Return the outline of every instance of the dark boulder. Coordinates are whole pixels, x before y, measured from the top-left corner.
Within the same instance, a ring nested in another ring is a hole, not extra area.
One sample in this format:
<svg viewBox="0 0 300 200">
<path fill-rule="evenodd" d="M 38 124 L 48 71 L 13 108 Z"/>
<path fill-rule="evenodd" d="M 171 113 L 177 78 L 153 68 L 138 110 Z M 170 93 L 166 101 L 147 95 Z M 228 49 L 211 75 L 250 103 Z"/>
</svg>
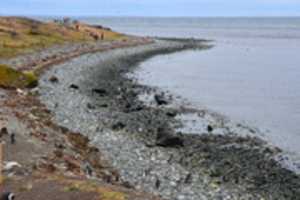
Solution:
<svg viewBox="0 0 300 200">
<path fill-rule="evenodd" d="M 192 178 L 193 180 L 192 176 L 191 172 L 190 174 L 189 172 L 185 178 L 184 183 L 187 184 L 191 184 L 192 182 Z"/>
<path fill-rule="evenodd" d="M 90 103 L 87 103 L 87 108 L 92 110 L 96 108 L 95 106 Z"/>
<path fill-rule="evenodd" d="M 169 111 L 165 114 L 169 117 L 176 117 L 177 116 L 177 112 L 175 111 Z"/>
<path fill-rule="evenodd" d="M 6 127 L 2 127 L 4 128 L 1 128 L 0 133 L 0 137 L 5 136 L 3 135 L 8 135 L 8 131 Z"/>
<path fill-rule="evenodd" d="M 155 183 L 156 190 L 157 189 L 159 189 L 161 184 L 161 182 L 158 178 Z"/>
<path fill-rule="evenodd" d="M 157 146 L 166 147 L 174 148 L 183 147 L 184 145 L 184 140 L 180 137 L 173 134 L 169 132 L 163 128 L 159 128 L 157 134 L 156 140 L 156 144 Z"/>
<path fill-rule="evenodd" d="M 118 122 L 112 125 L 112 127 L 113 130 L 121 130 L 125 128 L 127 126 L 125 124 L 121 122 Z"/>
<path fill-rule="evenodd" d="M 99 107 L 106 108 L 108 107 L 108 104 L 103 103 L 105 104 L 100 104 Z"/>
<path fill-rule="evenodd" d="M 92 93 L 95 94 L 99 94 L 97 95 L 103 96 L 107 95 L 108 92 L 104 89 L 99 88 L 97 89 L 92 89 Z"/>
<path fill-rule="evenodd" d="M 207 126 L 207 130 L 210 134 L 213 130 L 213 127 L 210 125 Z"/>
<path fill-rule="evenodd" d="M 124 109 L 122 110 L 126 113 L 135 112 L 143 111 L 142 110 L 146 107 L 141 104 L 135 104 L 137 105 L 133 104 L 133 106 L 131 103 L 127 102 L 127 104 L 126 104 Z"/>
<path fill-rule="evenodd" d="M 155 96 L 154 94 L 154 100 L 156 101 L 157 105 L 160 105 L 158 106 L 163 105 L 167 105 L 168 103 L 169 102 L 165 99 L 164 95 L 160 95 L 156 94 Z"/>
<path fill-rule="evenodd" d="M 74 84 L 71 84 L 69 87 L 72 89 L 78 90 L 79 88 L 80 87 Z"/>
<path fill-rule="evenodd" d="M 59 81 L 57 77 L 55 76 L 51 76 L 49 79 L 50 82 L 53 83 L 58 83 Z"/>
</svg>

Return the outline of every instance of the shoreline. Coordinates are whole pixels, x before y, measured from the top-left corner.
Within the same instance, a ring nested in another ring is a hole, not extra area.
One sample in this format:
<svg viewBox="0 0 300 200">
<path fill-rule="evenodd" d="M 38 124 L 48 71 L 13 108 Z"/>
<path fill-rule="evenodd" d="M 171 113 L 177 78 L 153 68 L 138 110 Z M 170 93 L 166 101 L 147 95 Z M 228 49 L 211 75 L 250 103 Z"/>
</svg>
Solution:
<svg viewBox="0 0 300 200">
<path fill-rule="evenodd" d="M 171 102 L 171 98 L 150 87 L 142 85 L 124 75 L 134 70 L 137 64 L 155 55 L 187 49 L 196 48 L 195 44 L 184 41 L 169 40 L 137 47 L 113 50 L 106 52 L 84 55 L 54 67 L 43 75 L 40 88 L 41 99 L 54 114 L 57 123 L 89 137 L 92 144 L 98 147 L 116 169 L 120 172 L 121 180 L 138 189 L 158 195 L 168 199 L 215 199 L 219 197 L 233 199 L 267 198 L 292 199 L 299 195 L 299 177 L 290 171 L 283 168 L 272 158 L 280 152 L 280 150 L 269 146 L 258 138 L 252 137 L 242 137 L 234 134 L 216 135 L 206 133 L 202 135 L 188 135 L 176 132 L 174 127 L 180 123 L 175 117 L 183 113 L 189 113 L 202 116 L 204 111 L 182 107 L 156 106 L 152 107 L 139 100 L 138 96 L 142 94 L 156 95 L 164 101 Z M 58 78 L 58 83 L 48 82 L 52 75 Z M 224 126 L 222 120 L 215 120 L 219 122 L 218 126 Z M 76 87 L 70 88 L 71 84 Z"/>
<path fill-rule="evenodd" d="M 91 146 L 87 137 L 54 123 L 52 114 L 38 98 L 39 95 L 38 88 L 16 87 L 6 87 L 3 84 L 0 88 L 0 135 L 1 141 L 4 145 L 4 157 L 3 182 L 1 182 L 1 190 L 6 191 L 13 191 L 18 198 L 34 197 L 41 194 L 42 190 L 46 200 L 52 197 L 50 193 L 55 192 L 58 198 L 65 199 L 69 198 L 73 199 L 73 190 L 76 190 L 76 198 L 85 199 L 88 192 L 88 198 L 95 198 L 100 196 L 106 199 L 111 199 L 118 198 L 122 199 L 127 198 L 138 200 L 158 200 L 160 199 L 150 194 L 141 192 L 128 187 L 127 185 L 119 181 L 119 174 L 104 158 L 98 148 Z M 153 42 L 148 38 L 131 37 L 126 40 L 118 40 L 94 43 L 83 43 L 81 48 L 81 44 L 75 43 L 71 43 L 67 45 L 50 47 L 36 52 L 18 56 L 10 59 L 0 59 L 1 63 L 11 65 L 9 66 L 16 73 L 21 73 L 28 71 L 40 76 L 56 64 L 65 62 L 84 54 L 96 52 L 104 52 L 110 49 L 120 49 L 132 46 L 136 46 L 148 44 Z M 91 176 L 87 171 L 90 166 L 93 170 Z M 13 134 L 15 138 L 15 143 L 10 142 Z"/>
</svg>

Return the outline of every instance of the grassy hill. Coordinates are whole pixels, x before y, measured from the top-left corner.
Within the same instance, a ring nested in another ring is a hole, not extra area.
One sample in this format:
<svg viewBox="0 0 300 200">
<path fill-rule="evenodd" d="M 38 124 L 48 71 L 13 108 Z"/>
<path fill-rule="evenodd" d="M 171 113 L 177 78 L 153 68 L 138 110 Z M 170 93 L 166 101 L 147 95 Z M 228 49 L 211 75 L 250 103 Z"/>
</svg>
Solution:
<svg viewBox="0 0 300 200">
<path fill-rule="evenodd" d="M 56 44 L 62 44 L 68 42 L 90 42 L 101 39 L 106 40 L 112 40 L 121 39 L 124 35 L 114 32 L 108 29 L 103 28 L 99 26 L 93 26 L 77 22 L 73 22 L 70 20 L 66 20 L 51 22 L 46 23 L 31 19 L 26 18 L 14 17 L 0 17 L 0 58 L 9 58 L 21 54 L 30 52 Z"/>
<path fill-rule="evenodd" d="M 70 19 L 57 20 L 50 22 L 44 22 L 22 17 L 0 17 L 0 59 L 10 59 L 23 54 L 36 52 L 37 51 L 55 45 L 62 45 L 66 43 L 90 43 L 115 40 L 122 40 L 126 38 L 126 36 L 116 32 L 111 31 L 110 29 L 99 26 L 94 26 L 70 20 Z M 0 64 L 0 87 L 13 88 L 17 88 L 30 87 L 36 85 L 37 78 L 33 72 L 23 72 L 13 69 L 13 67 L 6 65 Z"/>
</svg>

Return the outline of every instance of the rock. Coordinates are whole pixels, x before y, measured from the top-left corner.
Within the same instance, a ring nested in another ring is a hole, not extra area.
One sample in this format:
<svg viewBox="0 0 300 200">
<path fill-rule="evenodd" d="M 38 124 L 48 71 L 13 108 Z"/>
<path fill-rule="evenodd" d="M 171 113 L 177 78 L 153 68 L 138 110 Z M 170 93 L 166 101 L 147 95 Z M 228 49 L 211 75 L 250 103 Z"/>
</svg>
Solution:
<svg viewBox="0 0 300 200">
<path fill-rule="evenodd" d="M 107 108 L 108 106 L 108 104 L 100 104 L 102 105 L 98 105 L 103 108 Z"/>
<path fill-rule="evenodd" d="M 156 144 L 159 146 L 166 147 L 183 147 L 184 145 L 182 139 L 178 137 L 173 136 L 171 137 L 164 137 L 164 138 L 159 140 Z"/>
<path fill-rule="evenodd" d="M 112 127 L 113 130 L 120 130 L 124 128 L 125 128 L 126 125 L 125 124 L 121 122 L 118 122 L 112 125 Z"/>
<path fill-rule="evenodd" d="M 63 157 L 63 153 L 62 150 L 54 150 L 54 152 L 53 152 L 56 157 L 58 158 L 62 158 Z"/>
<path fill-rule="evenodd" d="M 7 135 L 8 135 L 8 129 L 6 127 L 2 127 L 4 128 L 1 128 L 0 133 L 0 137 Z"/>
<path fill-rule="evenodd" d="M 57 77 L 53 75 L 53 76 L 50 77 L 49 80 L 51 83 L 58 83 L 59 81 Z"/>
<path fill-rule="evenodd" d="M 122 187 L 123 186 L 126 188 L 131 189 L 134 187 L 127 181 L 126 181 L 122 183 Z"/>
<path fill-rule="evenodd" d="M 26 95 L 28 94 L 24 91 L 18 88 L 16 90 L 18 94 L 22 95 Z"/>
<path fill-rule="evenodd" d="M 137 112 L 142 111 L 145 107 L 143 105 L 139 104 L 135 105 L 131 105 L 130 103 L 127 103 L 124 109 L 122 110 L 127 113 L 133 112 Z"/>
<path fill-rule="evenodd" d="M 208 125 L 207 128 L 207 130 L 209 133 L 213 131 L 213 127 L 210 125 Z"/>
<path fill-rule="evenodd" d="M 58 142 L 54 142 L 56 143 L 54 144 L 55 148 L 60 149 L 65 149 L 65 147 L 62 143 Z"/>
<path fill-rule="evenodd" d="M 166 99 L 165 100 L 164 95 L 160 95 L 156 94 L 155 96 L 154 94 L 154 100 L 156 101 L 157 105 L 160 105 L 158 106 L 163 105 L 167 105 L 168 103 Z"/>
<path fill-rule="evenodd" d="M 172 134 L 168 132 L 161 128 L 159 128 L 158 131 L 156 141 L 156 145 L 164 147 L 172 147 L 170 148 L 182 147 L 184 146 L 184 142 L 182 138 Z"/>
<path fill-rule="evenodd" d="M 80 87 L 74 84 L 72 84 L 69 86 L 71 89 L 75 89 L 78 90 L 79 88 Z"/>
<path fill-rule="evenodd" d="M 107 95 L 107 91 L 104 89 L 92 89 L 92 93 L 95 94 L 95 93 L 101 96 L 103 96 Z"/>
<path fill-rule="evenodd" d="M 67 169 L 73 172 L 78 171 L 81 169 L 81 165 L 80 162 L 73 157 L 71 156 L 64 156 L 64 160 L 66 164 Z"/>
<path fill-rule="evenodd" d="M 169 117 L 176 117 L 177 113 L 176 111 L 169 111 L 165 114 Z"/>
<path fill-rule="evenodd" d="M 176 197 L 176 200 L 185 200 L 186 198 L 186 196 L 182 195 L 178 195 L 180 196 Z"/>
<path fill-rule="evenodd" d="M 192 180 L 192 174 L 190 173 L 188 174 L 187 175 L 184 181 L 185 184 L 191 184 Z"/>
<path fill-rule="evenodd" d="M 95 109 L 95 105 L 94 107 L 91 103 L 87 103 L 87 108 L 92 110 Z"/>
<path fill-rule="evenodd" d="M 157 179 L 155 183 L 156 190 L 157 189 L 159 189 L 161 183 L 159 179 Z"/>
<path fill-rule="evenodd" d="M 34 88 L 30 90 L 30 94 L 33 95 L 39 95 L 39 88 Z"/>
<path fill-rule="evenodd" d="M 3 170 L 7 171 L 11 171 L 12 170 L 15 168 L 21 168 L 21 165 L 19 163 L 13 161 L 5 163 L 4 168 L 3 166 Z"/>
<path fill-rule="evenodd" d="M 57 170 L 56 165 L 55 167 L 53 163 L 50 163 L 46 161 L 41 161 L 36 168 L 44 171 L 48 173 L 52 173 L 56 171 Z"/>
</svg>

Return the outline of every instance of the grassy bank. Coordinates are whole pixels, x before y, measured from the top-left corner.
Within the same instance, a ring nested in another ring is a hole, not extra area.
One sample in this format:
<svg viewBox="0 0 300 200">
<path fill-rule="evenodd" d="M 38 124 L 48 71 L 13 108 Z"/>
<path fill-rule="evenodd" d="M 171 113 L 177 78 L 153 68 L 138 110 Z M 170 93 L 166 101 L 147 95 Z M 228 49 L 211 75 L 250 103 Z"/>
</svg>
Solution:
<svg viewBox="0 0 300 200">
<path fill-rule="evenodd" d="M 122 39 L 124 35 L 114 32 L 106 28 L 99 26 L 93 26 L 85 24 L 75 21 L 68 20 L 51 22 L 42 22 L 26 18 L 12 17 L 0 17 L 0 58 L 10 58 L 21 54 L 28 53 L 57 44 L 62 44 L 68 42 L 92 42 L 96 40 L 113 40 Z"/>
<path fill-rule="evenodd" d="M 107 41 L 117 41 L 126 40 L 126 36 L 101 26 L 93 26 L 68 19 L 58 20 L 51 22 L 43 22 L 27 18 L 15 17 L 0 17 L 0 87 L 9 88 L 19 88 L 32 87 L 37 84 L 37 78 L 34 72 L 37 67 L 41 67 L 50 64 L 54 61 L 56 62 L 76 55 L 80 55 L 82 51 L 88 52 L 88 49 L 80 49 L 80 45 L 83 44 L 92 46 L 93 44 L 100 43 Z M 57 55 L 44 55 L 44 57 L 28 58 L 28 62 L 25 62 L 20 59 L 26 69 L 18 69 L 16 62 L 8 63 L 4 61 L 8 60 L 15 59 L 25 54 L 30 55 L 41 51 L 46 50 L 55 45 L 67 46 L 63 44 L 77 44 L 78 47 L 62 53 L 58 50 Z"/>
</svg>

